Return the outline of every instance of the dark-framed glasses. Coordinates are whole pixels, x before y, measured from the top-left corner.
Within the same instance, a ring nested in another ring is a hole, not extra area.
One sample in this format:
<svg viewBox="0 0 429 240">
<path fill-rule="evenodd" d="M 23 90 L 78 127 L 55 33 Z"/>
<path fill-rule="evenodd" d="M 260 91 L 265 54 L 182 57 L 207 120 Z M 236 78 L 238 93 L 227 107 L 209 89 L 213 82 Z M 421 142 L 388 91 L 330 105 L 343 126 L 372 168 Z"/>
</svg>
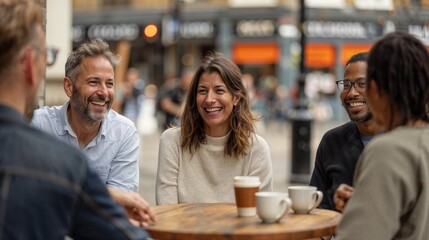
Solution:
<svg viewBox="0 0 429 240">
<path fill-rule="evenodd" d="M 46 49 L 47 53 L 47 57 L 46 55 L 47 61 L 47 66 L 51 66 L 55 64 L 59 50 L 58 48 L 50 46 L 49 45 Z"/>
<path fill-rule="evenodd" d="M 348 92 L 350 91 L 352 86 L 356 89 L 355 90 L 361 93 L 365 91 L 366 85 L 366 78 L 358 78 L 353 82 L 349 80 L 340 80 L 336 81 L 336 84 L 340 92 Z"/>
</svg>

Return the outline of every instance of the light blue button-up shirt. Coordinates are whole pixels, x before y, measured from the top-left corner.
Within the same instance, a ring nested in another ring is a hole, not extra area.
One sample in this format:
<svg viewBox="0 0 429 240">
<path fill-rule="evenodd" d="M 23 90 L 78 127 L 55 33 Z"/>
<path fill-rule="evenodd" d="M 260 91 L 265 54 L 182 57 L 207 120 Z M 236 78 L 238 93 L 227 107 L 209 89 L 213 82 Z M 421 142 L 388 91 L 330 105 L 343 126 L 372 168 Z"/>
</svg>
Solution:
<svg viewBox="0 0 429 240">
<path fill-rule="evenodd" d="M 107 113 L 107 118 L 103 120 L 101 127 L 97 135 L 88 145 L 80 149 L 86 154 L 90 161 L 89 164 L 95 170 L 106 185 L 128 191 L 138 192 L 139 176 L 139 137 L 135 126 L 132 121 L 112 110 Z M 32 121 L 32 125 L 49 133 L 54 135 L 79 149 L 79 143 L 76 135 L 73 131 L 67 119 L 67 109 L 70 103 L 68 102 L 61 106 L 47 107 L 35 110 Z"/>
</svg>

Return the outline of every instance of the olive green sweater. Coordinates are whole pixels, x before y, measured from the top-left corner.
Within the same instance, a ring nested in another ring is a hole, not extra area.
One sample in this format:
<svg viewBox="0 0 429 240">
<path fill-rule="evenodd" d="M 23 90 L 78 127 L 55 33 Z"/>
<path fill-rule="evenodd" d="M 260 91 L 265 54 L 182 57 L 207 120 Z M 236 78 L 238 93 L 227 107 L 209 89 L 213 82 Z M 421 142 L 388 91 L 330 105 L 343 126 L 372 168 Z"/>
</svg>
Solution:
<svg viewBox="0 0 429 240">
<path fill-rule="evenodd" d="M 375 137 L 365 148 L 357 164 L 354 180 L 355 188 L 353 195 L 347 204 L 341 221 L 337 229 L 335 240 L 372 239 L 376 240 L 391 239 L 405 239 L 410 240 L 429 239 L 429 127 L 398 127 L 392 131 Z"/>
</svg>

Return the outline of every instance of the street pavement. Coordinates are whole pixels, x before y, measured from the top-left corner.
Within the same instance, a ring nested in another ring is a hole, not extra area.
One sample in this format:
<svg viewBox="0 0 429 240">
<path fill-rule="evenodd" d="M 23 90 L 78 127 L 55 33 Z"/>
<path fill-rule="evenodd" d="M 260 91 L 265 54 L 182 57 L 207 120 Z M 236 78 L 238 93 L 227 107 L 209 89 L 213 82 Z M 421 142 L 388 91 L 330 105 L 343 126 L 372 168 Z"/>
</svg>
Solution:
<svg viewBox="0 0 429 240">
<path fill-rule="evenodd" d="M 288 122 L 272 122 L 264 127 L 258 127 L 258 134 L 262 136 L 267 142 L 270 147 L 273 167 L 273 187 L 275 191 L 287 192 L 287 187 L 292 184 L 290 182 L 291 168 L 291 146 L 292 133 L 291 124 Z M 155 189 L 157 165 L 159 136 L 160 137 L 161 131 L 158 131 L 152 134 L 141 136 L 140 173 L 140 193 L 153 207 L 155 204 Z M 337 121 L 335 122 L 313 122 L 311 129 L 311 161 L 310 166 L 313 167 L 314 163 L 314 158 L 317 147 L 323 134 L 328 130 L 345 122 L 343 121 Z"/>
</svg>

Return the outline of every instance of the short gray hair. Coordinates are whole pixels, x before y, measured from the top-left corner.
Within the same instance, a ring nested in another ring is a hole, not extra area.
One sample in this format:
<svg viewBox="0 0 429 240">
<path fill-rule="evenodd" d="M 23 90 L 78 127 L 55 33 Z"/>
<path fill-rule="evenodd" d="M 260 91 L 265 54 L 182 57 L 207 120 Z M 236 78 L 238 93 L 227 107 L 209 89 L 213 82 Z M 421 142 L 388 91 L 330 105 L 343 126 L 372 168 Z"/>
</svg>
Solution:
<svg viewBox="0 0 429 240">
<path fill-rule="evenodd" d="M 120 56 L 114 53 L 109 49 L 109 45 L 106 42 L 99 38 L 96 38 L 80 45 L 77 49 L 69 54 L 65 66 L 65 76 L 69 78 L 74 82 L 77 78 L 80 73 L 80 66 L 84 58 L 92 56 L 102 56 L 106 58 L 111 64 L 114 69 L 120 62 Z"/>
</svg>

